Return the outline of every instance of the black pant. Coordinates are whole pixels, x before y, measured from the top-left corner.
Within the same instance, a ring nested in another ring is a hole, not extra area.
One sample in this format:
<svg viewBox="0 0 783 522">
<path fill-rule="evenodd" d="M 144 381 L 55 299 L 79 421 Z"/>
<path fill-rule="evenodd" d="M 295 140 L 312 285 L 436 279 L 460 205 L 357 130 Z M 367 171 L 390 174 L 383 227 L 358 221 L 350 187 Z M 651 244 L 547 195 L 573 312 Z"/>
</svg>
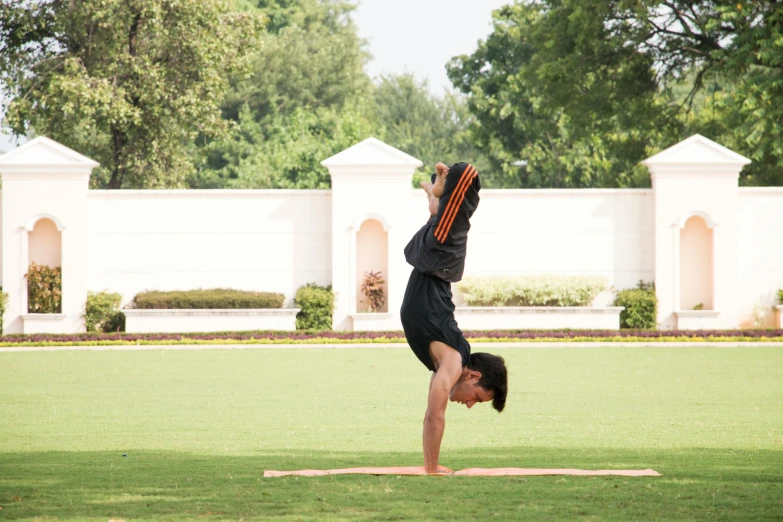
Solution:
<svg viewBox="0 0 783 522">
<path fill-rule="evenodd" d="M 429 346 L 432 341 L 440 341 L 454 348 L 461 354 L 463 367 L 467 365 L 470 353 L 470 345 L 459 328 L 454 317 L 455 308 L 452 298 L 451 284 L 436 276 L 428 275 L 413 268 L 406 290 L 401 309 L 401 319 L 408 344 L 422 363 L 432 371 L 436 370 L 429 351 Z"/>
</svg>

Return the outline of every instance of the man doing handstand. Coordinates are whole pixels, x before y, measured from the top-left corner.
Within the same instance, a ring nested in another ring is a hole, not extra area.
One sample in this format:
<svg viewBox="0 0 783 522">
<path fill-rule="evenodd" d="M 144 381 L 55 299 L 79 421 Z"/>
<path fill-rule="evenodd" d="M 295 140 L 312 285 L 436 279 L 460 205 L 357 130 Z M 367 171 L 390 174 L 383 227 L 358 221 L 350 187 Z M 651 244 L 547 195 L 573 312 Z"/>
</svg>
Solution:
<svg viewBox="0 0 783 522">
<path fill-rule="evenodd" d="M 422 182 L 421 186 L 429 196 L 430 217 L 426 224 L 416 233 L 405 249 L 406 260 L 413 266 L 401 309 L 401 319 L 408 343 L 419 360 L 432 372 L 423 432 L 423 450 L 426 473 L 450 473 L 449 469 L 438 466 L 440 447 L 445 426 L 445 411 L 449 401 L 461 403 L 470 408 L 477 403 L 491 401 L 498 413 L 504 409 L 507 392 L 507 369 L 501 357 L 485 353 L 470 353 L 471 348 L 455 321 L 451 287 L 451 283 L 461 280 L 464 268 L 470 219 L 479 202 L 480 181 L 477 170 L 469 163 L 457 163 L 450 168 L 439 162 L 430 183 Z"/>
</svg>

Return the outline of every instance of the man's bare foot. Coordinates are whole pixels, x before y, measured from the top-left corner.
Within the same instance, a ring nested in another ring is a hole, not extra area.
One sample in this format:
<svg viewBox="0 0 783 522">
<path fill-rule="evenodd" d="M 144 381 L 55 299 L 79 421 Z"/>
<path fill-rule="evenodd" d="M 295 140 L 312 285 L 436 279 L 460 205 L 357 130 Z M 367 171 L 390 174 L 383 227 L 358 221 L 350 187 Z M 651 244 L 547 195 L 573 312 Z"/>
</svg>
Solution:
<svg viewBox="0 0 783 522">
<path fill-rule="evenodd" d="M 432 195 L 438 198 L 442 196 L 445 189 L 445 183 L 446 179 L 449 169 L 449 167 L 444 164 L 440 162 L 435 165 L 436 175 L 436 179 L 432 187 Z"/>
</svg>

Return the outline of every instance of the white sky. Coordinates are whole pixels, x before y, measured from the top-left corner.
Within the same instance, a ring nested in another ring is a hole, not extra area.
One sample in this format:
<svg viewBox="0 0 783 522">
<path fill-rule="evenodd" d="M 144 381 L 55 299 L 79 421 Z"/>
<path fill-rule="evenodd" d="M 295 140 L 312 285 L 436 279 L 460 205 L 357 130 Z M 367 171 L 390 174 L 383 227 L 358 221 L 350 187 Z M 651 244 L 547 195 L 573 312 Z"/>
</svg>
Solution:
<svg viewBox="0 0 783 522">
<path fill-rule="evenodd" d="M 444 89 L 452 87 L 446 75 L 445 66 L 452 57 L 464 54 L 472 54 L 477 47 L 478 40 L 484 40 L 491 32 L 492 11 L 505 5 L 512 4 L 514 0 L 360 0 L 358 8 L 353 12 L 353 18 L 357 25 L 360 36 L 369 41 L 369 49 L 373 57 L 366 70 L 372 78 L 382 73 L 414 73 L 419 80 L 426 78 L 432 91 L 437 94 L 442 94 Z"/>
<path fill-rule="evenodd" d="M 504 5 L 511 4 L 514 0 L 360 0 L 358 8 L 351 14 L 357 25 L 360 36 L 368 41 L 369 50 L 373 57 L 367 67 L 368 74 L 373 78 L 380 74 L 410 72 L 420 79 L 427 79 L 431 90 L 438 95 L 452 87 L 445 73 L 445 64 L 454 56 L 474 53 L 478 40 L 484 40 L 491 32 L 492 11 Z M 0 153 L 16 147 L 5 133 L 0 132 Z"/>
</svg>

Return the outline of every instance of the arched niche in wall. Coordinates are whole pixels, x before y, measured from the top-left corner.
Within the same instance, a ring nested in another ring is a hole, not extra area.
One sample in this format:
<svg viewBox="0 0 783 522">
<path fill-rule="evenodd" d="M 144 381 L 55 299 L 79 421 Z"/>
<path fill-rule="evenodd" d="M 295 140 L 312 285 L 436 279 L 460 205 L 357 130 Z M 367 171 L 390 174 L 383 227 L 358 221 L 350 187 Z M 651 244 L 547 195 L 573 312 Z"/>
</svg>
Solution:
<svg viewBox="0 0 783 522">
<path fill-rule="evenodd" d="M 34 263 L 51 267 L 62 267 L 62 233 L 65 228 L 57 217 L 49 214 L 40 214 L 28 220 L 23 227 L 22 233 L 23 243 L 22 253 L 23 259 L 22 268 L 26 274 L 30 265 Z M 25 305 L 23 309 L 27 310 L 27 292 L 24 292 L 25 298 Z"/>
<path fill-rule="evenodd" d="M 35 222 L 32 227 L 26 227 L 28 234 L 28 264 L 33 263 L 55 267 L 62 266 L 62 225 L 53 217 L 40 217 Z"/>
<path fill-rule="evenodd" d="M 692 212 L 680 219 L 678 224 L 680 232 L 679 237 L 679 302 L 680 310 L 692 310 L 700 304 L 702 310 L 714 310 L 714 249 L 713 230 L 716 224 L 707 213 L 699 212 Z"/>
<path fill-rule="evenodd" d="M 362 285 L 366 272 L 380 272 L 385 282 L 383 286 L 386 300 L 383 306 L 378 312 L 388 312 L 388 292 L 389 284 L 388 261 L 388 226 L 382 217 L 373 215 L 363 217 L 353 227 L 355 234 L 354 278 L 355 290 L 354 294 L 355 312 L 361 313 L 369 311 L 369 306 L 362 292 Z"/>
</svg>

